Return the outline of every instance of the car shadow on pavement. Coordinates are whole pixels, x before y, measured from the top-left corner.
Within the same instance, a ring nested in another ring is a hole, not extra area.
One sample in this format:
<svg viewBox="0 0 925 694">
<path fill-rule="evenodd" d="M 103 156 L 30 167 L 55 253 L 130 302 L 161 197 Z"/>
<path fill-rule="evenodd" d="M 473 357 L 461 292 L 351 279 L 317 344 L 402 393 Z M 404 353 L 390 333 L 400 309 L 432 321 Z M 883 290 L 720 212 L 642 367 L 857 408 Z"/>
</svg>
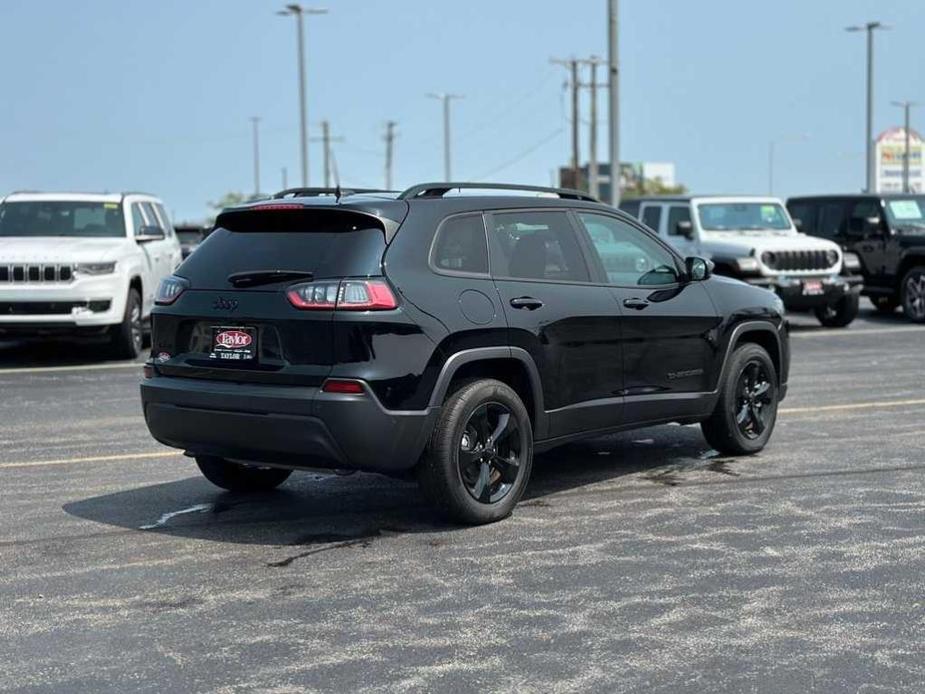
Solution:
<svg viewBox="0 0 925 694">
<path fill-rule="evenodd" d="M 62 509 L 71 516 L 126 529 L 227 543 L 281 545 L 307 547 L 362 542 L 386 534 L 447 532 L 465 528 L 448 524 L 423 498 L 415 483 L 362 473 L 348 476 L 297 471 L 279 490 L 253 494 L 222 492 L 198 476 L 121 491 L 67 503 Z M 609 482 L 634 474 L 643 482 L 671 486 L 690 469 L 731 473 L 716 467 L 724 462 L 705 444 L 698 427 L 661 426 L 569 445 L 535 457 L 531 482 L 519 507 L 548 507 L 558 503 L 553 497 L 558 493 Z"/>
</svg>

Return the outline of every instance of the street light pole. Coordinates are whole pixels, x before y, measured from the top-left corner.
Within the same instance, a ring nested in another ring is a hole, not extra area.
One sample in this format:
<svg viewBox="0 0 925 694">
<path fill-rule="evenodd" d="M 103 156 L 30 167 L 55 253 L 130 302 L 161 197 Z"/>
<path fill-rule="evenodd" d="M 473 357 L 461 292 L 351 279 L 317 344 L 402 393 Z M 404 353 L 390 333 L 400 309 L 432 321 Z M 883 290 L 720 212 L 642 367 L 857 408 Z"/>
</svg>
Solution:
<svg viewBox="0 0 925 694">
<path fill-rule="evenodd" d="M 904 135 L 905 139 L 903 163 L 903 193 L 911 193 L 910 174 L 911 137 L 910 130 L 910 108 L 918 104 L 908 101 L 893 101 L 892 105 L 903 108 L 904 112 Z"/>
<path fill-rule="evenodd" d="M 444 177 L 447 182 L 452 181 L 451 170 L 451 132 L 450 109 L 450 102 L 454 99 L 462 99 L 462 95 L 446 93 L 430 93 L 426 96 L 442 101 L 443 105 L 444 145 Z"/>
<path fill-rule="evenodd" d="M 875 166 L 873 148 L 873 31 L 880 29 L 885 30 L 890 28 L 877 21 L 873 21 L 865 24 L 846 27 L 846 31 L 851 32 L 867 31 L 867 57 L 866 112 L 866 141 L 865 145 L 866 159 L 866 193 L 874 192 L 874 174 Z"/>
<path fill-rule="evenodd" d="M 286 5 L 284 10 L 279 10 L 277 14 L 283 16 L 295 16 L 297 26 L 298 60 L 299 90 L 301 163 L 302 186 L 307 188 L 309 181 L 307 115 L 304 36 L 304 24 L 303 19 L 305 15 L 316 15 L 327 14 L 328 10 L 323 8 L 309 8 L 294 3 Z"/>
<path fill-rule="evenodd" d="M 613 207 L 619 206 L 621 196 L 620 185 L 619 109 L 619 65 L 618 42 L 618 0 L 608 0 L 608 52 L 609 74 L 609 121 L 611 198 L 610 202 Z"/>
</svg>

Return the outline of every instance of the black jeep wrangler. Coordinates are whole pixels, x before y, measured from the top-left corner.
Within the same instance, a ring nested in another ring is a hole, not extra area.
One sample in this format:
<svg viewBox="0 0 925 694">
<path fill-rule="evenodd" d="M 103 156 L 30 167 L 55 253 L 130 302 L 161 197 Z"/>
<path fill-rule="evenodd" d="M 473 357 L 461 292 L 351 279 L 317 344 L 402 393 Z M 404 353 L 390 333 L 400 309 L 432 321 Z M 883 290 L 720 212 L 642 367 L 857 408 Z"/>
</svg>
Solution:
<svg viewBox="0 0 925 694">
<path fill-rule="evenodd" d="M 787 390 L 789 348 L 781 301 L 772 292 L 712 274 L 708 261 L 682 257 L 635 220 L 576 191 L 486 184 L 420 184 L 401 193 L 306 190 L 303 194 L 226 209 L 218 218 L 215 230 L 160 288 L 153 317 L 152 353 L 141 388 L 145 419 L 155 439 L 191 454 L 207 479 L 228 490 L 270 489 L 283 482 L 293 469 L 332 468 L 417 476 L 425 492 L 453 519 L 471 523 L 491 522 L 509 514 L 528 484 L 533 454 L 575 439 L 667 422 L 700 423 L 709 444 L 728 455 L 761 451 L 774 429 L 777 406 Z"/>
<path fill-rule="evenodd" d="M 914 322 L 925 323 L 925 194 L 877 194 L 832 195 L 793 197 L 787 203 L 789 212 L 805 233 L 835 241 L 845 249 L 845 261 L 858 264 L 865 279 L 862 294 L 868 296 L 878 311 L 891 314 L 901 304 L 905 315 Z"/>
</svg>

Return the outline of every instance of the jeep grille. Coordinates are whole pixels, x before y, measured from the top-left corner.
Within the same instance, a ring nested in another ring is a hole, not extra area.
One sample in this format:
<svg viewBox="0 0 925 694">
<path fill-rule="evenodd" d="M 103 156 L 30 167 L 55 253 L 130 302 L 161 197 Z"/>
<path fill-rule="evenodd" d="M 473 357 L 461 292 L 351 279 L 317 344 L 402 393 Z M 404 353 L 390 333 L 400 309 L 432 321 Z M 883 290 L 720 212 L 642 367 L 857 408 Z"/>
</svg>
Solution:
<svg viewBox="0 0 925 694">
<path fill-rule="evenodd" d="M 806 250 L 804 251 L 765 251 L 761 257 L 762 262 L 772 270 L 783 271 L 808 271 L 833 269 L 839 259 L 836 252 L 832 250 Z"/>
<path fill-rule="evenodd" d="M 73 278 L 73 265 L 27 263 L 23 264 L 0 265 L 0 283 L 39 283 L 70 282 Z"/>
</svg>

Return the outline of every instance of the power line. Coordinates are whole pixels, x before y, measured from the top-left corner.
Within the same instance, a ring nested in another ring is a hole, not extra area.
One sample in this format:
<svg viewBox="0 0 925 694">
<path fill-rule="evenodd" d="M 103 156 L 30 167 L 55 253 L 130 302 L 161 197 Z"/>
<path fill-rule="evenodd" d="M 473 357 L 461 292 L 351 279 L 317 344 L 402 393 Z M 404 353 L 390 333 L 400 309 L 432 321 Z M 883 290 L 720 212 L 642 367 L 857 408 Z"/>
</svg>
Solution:
<svg viewBox="0 0 925 694">
<path fill-rule="evenodd" d="M 475 177 L 475 180 L 486 179 L 518 163 L 552 140 L 559 136 L 565 129 L 560 127 L 548 135 L 538 142 L 534 144 L 514 157 L 508 160 L 486 173 Z"/>
</svg>

